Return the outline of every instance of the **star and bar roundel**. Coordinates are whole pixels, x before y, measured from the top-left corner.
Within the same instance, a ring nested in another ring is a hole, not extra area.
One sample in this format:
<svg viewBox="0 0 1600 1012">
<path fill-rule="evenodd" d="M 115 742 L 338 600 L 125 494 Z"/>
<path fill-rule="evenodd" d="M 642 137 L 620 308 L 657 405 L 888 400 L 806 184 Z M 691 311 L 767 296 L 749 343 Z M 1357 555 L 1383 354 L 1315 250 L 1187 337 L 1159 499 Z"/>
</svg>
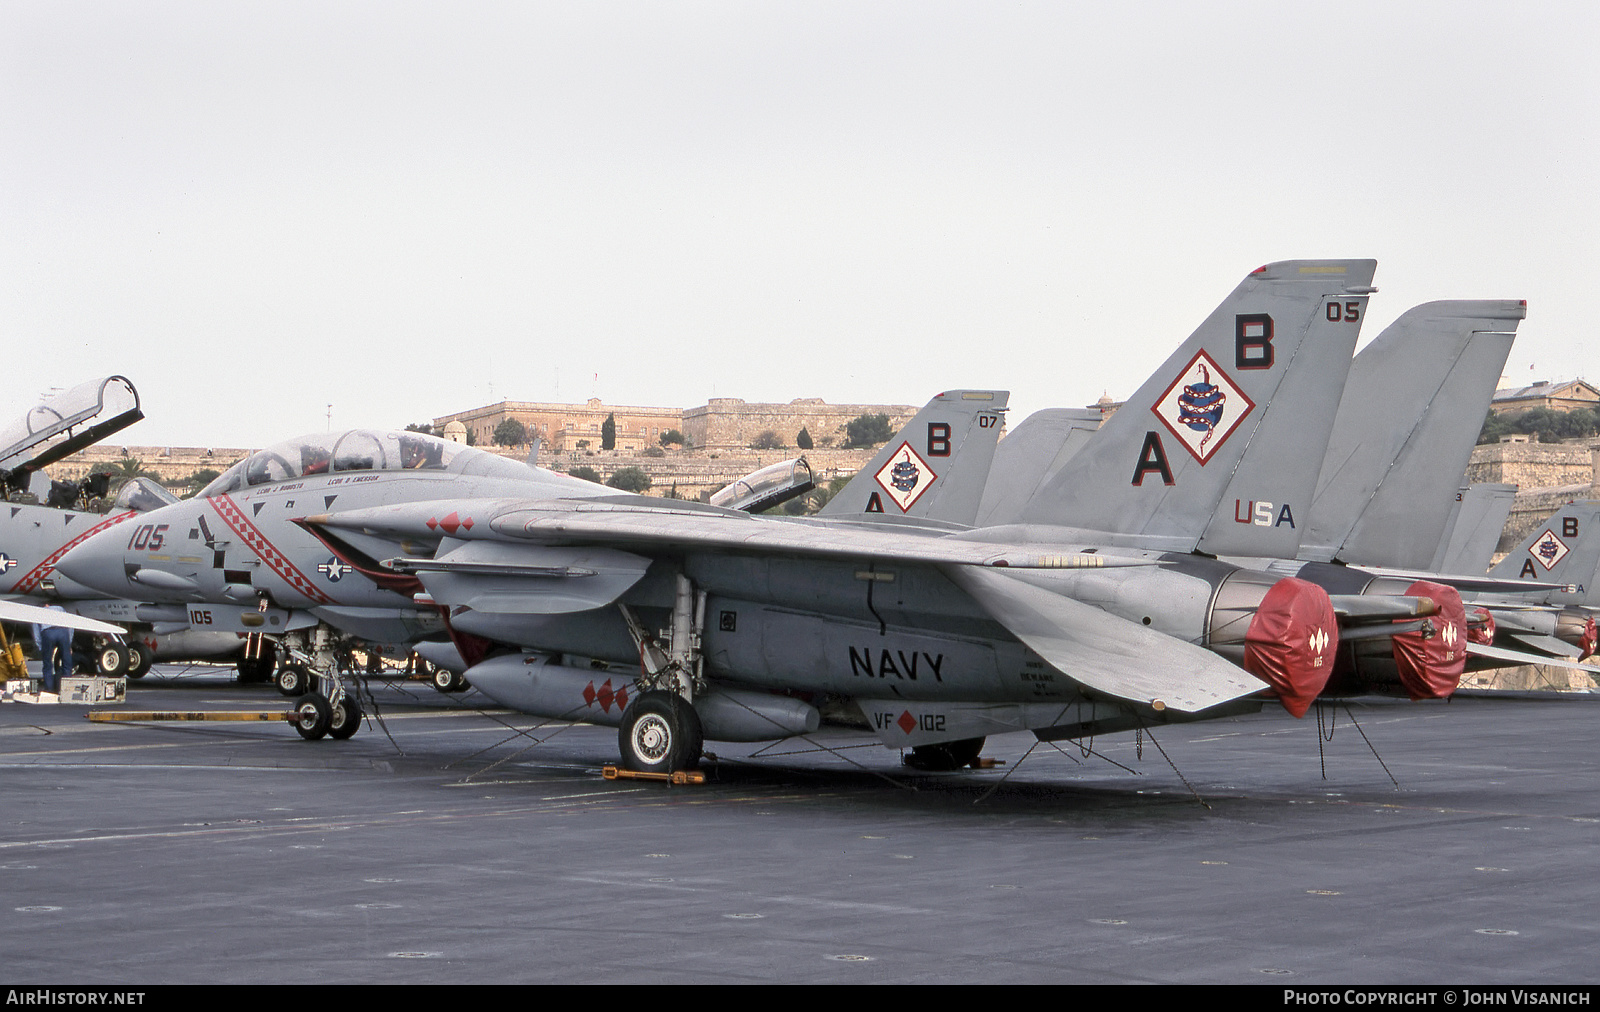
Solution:
<svg viewBox="0 0 1600 1012">
<path fill-rule="evenodd" d="M 1201 465 L 1205 465 L 1253 409 L 1255 405 L 1219 366 L 1204 351 L 1200 350 L 1152 407 L 1153 412 Z"/>
</svg>

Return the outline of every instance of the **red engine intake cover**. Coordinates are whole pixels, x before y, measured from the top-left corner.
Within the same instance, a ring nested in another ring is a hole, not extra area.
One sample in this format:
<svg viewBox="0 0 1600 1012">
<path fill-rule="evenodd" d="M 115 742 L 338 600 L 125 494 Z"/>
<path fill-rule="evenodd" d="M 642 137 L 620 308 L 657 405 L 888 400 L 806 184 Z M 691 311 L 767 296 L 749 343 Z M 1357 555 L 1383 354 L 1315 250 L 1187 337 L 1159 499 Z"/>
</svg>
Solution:
<svg viewBox="0 0 1600 1012">
<path fill-rule="evenodd" d="M 1247 633 L 1243 667 L 1272 687 L 1287 710 L 1297 718 L 1303 716 L 1331 676 L 1338 644 L 1337 620 L 1327 592 L 1315 584 L 1295 578 L 1284 578 L 1273 585 L 1262 599 Z"/>
<path fill-rule="evenodd" d="M 1465 609 L 1458 592 L 1452 587 L 1420 580 L 1406 590 L 1406 595 L 1430 597 L 1438 609 L 1433 618 L 1434 636 L 1425 639 L 1421 631 L 1398 634 L 1392 637 L 1394 658 L 1400 680 L 1411 699 L 1448 698 L 1457 688 L 1466 663 L 1466 630 Z"/>
</svg>

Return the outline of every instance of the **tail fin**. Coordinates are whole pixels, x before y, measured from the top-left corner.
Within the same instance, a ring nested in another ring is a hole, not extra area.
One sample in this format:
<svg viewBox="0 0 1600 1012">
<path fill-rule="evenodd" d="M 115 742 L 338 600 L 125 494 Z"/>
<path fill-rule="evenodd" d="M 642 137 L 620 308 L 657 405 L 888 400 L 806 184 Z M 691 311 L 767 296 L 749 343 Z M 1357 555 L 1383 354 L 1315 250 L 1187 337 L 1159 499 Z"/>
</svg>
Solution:
<svg viewBox="0 0 1600 1012">
<path fill-rule="evenodd" d="M 1455 505 L 1454 496 L 1527 305 L 1516 300 L 1436 301 L 1406 311 L 1355 358 L 1347 381 L 1305 527 L 1301 559 L 1421 569 L 1432 560 Z"/>
<path fill-rule="evenodd" d="M 1513 551 L 1490 571 L 1490 575 L 1499 578 L 1564 583 L 1576 586 L 1576 593 L 1551 592 L 1547 603 L 1561 605 L 1587 604 L 1600 599 L 1600 594 L 1594 587 L 1596 572 L 1600 567 L 1600 501 L 1571 502 L 1555 512 L 1541 524 Z"/>
<path fill-rule="evenodd" d="M 1023 506 L 1087 442 L 1088 438 L 1102 424 L 1103 416 L 1098 409 L 1046 409 L 1034 413 L 1005 435 L 997 447 L 975 526 L 983 527 L 1014 523 L 1018 520 Z"/>
<path fill-rule="evenodd" d="M 1517 485 L 1480 483 L 1461 489 L 1457 494 L 1449 522 L 1429 570 L 1436 573 L 1474 575 L 1486 572 L 1499 542 L 1517 490 Z"/>
<path fill-rule="evenodd" d="M 884 519 L 911 517 L 969 525 L 975 520 L 993 459 L 1009 394 L 1005 391 L 955 390 L 938 394 L 836 495 L 818 512 L 820 516 Z"/>
<path fill-rule="evenodd" d="M 1372 260 L 1283 261 L 1254 270 L 1025 507 L 1021 522 L 1089 529 L 1111 535 L 1114 540 L 1171 550 L 1291 558 L 1295 554 L 1354 349 L 1376 265 Z"/>
</svg>

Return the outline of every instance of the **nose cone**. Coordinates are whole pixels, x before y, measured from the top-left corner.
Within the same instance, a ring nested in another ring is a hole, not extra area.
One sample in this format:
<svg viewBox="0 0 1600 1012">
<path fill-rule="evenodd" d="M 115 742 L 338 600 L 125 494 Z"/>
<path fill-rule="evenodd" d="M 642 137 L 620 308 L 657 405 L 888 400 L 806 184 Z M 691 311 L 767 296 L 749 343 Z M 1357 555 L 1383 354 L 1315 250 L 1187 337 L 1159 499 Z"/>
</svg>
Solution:
<svg viewBox="0 0 1600 1012">
<path fill-rule="evenodd" d="M 175 593 L 193 587 L 193 581 L 159 569 L 161 562 L 145 558 L 150 552 L 130 550 L 130 540 L 138 534 L 138 520 L 104 530 L 72 548 L 53 568 L 70 582 L 114 597 L 156 601 L 173 599 Z"/>
</svg>

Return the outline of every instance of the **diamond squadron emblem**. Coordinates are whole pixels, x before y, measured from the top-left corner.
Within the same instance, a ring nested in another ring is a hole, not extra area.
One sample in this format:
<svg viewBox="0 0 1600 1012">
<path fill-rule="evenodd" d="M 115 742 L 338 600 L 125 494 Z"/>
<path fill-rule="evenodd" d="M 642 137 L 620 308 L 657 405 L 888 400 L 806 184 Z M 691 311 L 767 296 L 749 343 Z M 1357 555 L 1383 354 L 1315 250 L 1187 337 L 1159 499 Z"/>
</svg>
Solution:
<svg viewBox="0 0 1600 1012">
<path fill-rule="evenodd" d="M 1151 409 L 1203 467 L 1254 408 L 1254 404 L 1204 351 L 1198 353 Z"/>
<path fill-rule="evenodd" d="M 907 511 L 937 478 L 937 474 L 912 449 L 908 443 L 903 442 L 874 477 L 903 513 Z"/>
</svg>

